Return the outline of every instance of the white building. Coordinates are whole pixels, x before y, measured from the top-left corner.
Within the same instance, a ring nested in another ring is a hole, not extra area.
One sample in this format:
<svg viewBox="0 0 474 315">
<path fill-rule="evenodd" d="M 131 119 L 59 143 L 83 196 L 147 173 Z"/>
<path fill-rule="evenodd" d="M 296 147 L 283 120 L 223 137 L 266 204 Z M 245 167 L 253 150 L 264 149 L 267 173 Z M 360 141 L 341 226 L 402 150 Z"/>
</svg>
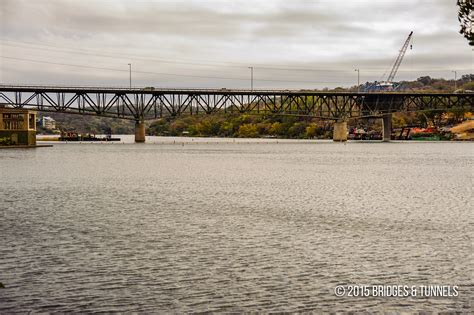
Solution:
<svg viewBox="0 0 474 315">
<path fill-rule="evenodd" d="M 41 124 L 43 128 L 48 130 L 52 130 L 56 129 L 56 121 L 52 118 L 48 116 L 43 116 L 41 122 Z"/>
</svg>

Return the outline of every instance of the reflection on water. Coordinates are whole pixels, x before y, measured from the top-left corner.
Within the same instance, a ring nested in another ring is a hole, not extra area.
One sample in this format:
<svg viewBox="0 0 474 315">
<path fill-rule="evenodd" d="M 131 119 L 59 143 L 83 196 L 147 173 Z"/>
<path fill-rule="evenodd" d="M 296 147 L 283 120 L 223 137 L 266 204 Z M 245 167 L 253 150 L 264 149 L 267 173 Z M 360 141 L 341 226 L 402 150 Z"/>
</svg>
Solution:
<svg viewBox="0 0 474 315">
<path fill-rule="evenodd" d="M 127 144 L 132 138 L 124 138 L 125 144 L 55 144 L 53 148 L 0 151 L 0 280 L 7 287 L 0 290 L 0 311 L 153 311 L 296 311 L 359 310 L 380 311 L 403 310 L 470 311 L 474 289 L 472 279 L 472 175 L 473 145 L 468 143 L 347 143 L 258 140 L 149 138 L 145 145 Z M 337 298 L 332 291 L 338 284 L 460 285 L 460 296 L 455 298 Z"/>
</svg>

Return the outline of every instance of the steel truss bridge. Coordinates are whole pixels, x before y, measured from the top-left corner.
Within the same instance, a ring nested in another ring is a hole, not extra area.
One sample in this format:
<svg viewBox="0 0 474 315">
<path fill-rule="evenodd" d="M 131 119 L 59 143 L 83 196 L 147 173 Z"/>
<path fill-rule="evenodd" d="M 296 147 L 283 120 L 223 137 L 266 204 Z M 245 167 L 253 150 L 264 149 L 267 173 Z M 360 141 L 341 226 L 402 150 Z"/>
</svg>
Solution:
<svg viewBox="0 0 474 315">
<path fill-rule="evenodd" d="M 183 115 L 209 114 L 219 112 L 233 112 L 257 114 L 289 115 L 313 117 L 321 119 L 336 120 L 354 118 L 377 117 L 396 112 L 407 112 L 429 110 L 448 110 L 454 108 L 474 111 L 474 93 L 415 93 L 385 92 L 369 93 L 347 92 L 324 92 L 304 90 L 245 90 L 223 89 L 157 89 L 151 88 L 139 89 L 84 87 L 7 86 L 0 84 L 0 104 L 16 108 L 22 108 L 47 112 L 57 112 L 73 114 L 91 115 L 140 121 L 150 120 L 165 117 L 175 117 Z"/>
</svg>

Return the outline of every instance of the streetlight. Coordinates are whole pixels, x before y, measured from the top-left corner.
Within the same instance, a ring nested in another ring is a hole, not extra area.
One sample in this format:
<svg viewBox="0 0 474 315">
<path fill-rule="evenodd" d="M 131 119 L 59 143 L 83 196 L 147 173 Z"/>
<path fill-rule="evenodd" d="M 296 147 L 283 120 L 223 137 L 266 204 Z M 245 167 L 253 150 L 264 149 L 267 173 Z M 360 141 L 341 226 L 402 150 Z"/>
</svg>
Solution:
<svg viewBox="0 0 474 315">
<path fill-rule="evenodd" d="M 132 71 L 132 64 L 130 63 L 128 63 L 129 69 L 129 85 L 131 90 L 132 86 L 132 79 L 131 75 Z"/>
<path fill-rule="evenodd" d="M 358 74 L 358 80 L 357 87 L 357 91 L 360 92 L 360 69 L 355 69 L 354 72 L 355 70 Z"/>
<path fill-rule="evenodd" d="M 254 67 L 252 66 L 253 67 L 248 67 L 251 71 L 251 91 L 253 91 L 253 71 Z"/>
<path fill-rule="evenodd" d="M 457 88 L 457 71 L 451 71 L 453 72 L 455 76 L 454 85 L 454 89 L 456 92 Z"/>
</svg>

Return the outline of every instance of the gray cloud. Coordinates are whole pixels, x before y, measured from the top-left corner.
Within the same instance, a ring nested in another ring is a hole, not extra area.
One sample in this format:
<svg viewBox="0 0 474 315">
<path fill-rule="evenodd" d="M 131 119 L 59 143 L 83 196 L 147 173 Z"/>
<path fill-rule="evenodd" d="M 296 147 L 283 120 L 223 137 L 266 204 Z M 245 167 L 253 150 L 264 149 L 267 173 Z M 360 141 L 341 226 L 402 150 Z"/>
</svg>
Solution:
<svg viewBox="0 0 474 315">
<path fill-rule="evenodd" d="M 122 73 L 92 68 L 110 68 L 127 70 L 127 62 L 133 62 L 135 84 L 178 86 L 221 86 L 238 87 L 247 86 L 245 80 L 220 80 L 213 78 L 198 78 L 198 76 L 244 78 L 248 76 L 248 66 L 254 65 L 260 79 L 278 78 L 289 82 L 263 81 L 257 84 L 262 87 L 295 87 L 348 85 L 354 78 L 353 68 L 361 68 L 367 80 L 378 79 L 391 64 L 410 30 L 415 30 L 414 51 L 409 51 L 400 71 L 400 80 L 431 73 L 438 76 L 450 76 L 450 68 L 468 72 L 472 70 L 472 51 L 458 31 L 455 1 L 439 0 L 394 0 L 374 1 L 358 0 L 341 2 L 328 0 L 260 1 L 243 0 L 171 1 L 81 0 L 0 0 L 0 25 L 1 29 L 0 54 L 30 61 L 0 58 L 0 80 L 30 83 L 56 83 L 58 79 L 73 84 L 123 84 Z M 281 68 L 330 69 L 339 71 L 287 71 L 266 69 L 271 66 Z M 162 73 L 189 75 L 181 77 L 166 75 Z M 32 62 L 31 60 L 47 61 L 51 63 Z M 93 66 L 80 69 L 79 65 Z"/>
</svg>

